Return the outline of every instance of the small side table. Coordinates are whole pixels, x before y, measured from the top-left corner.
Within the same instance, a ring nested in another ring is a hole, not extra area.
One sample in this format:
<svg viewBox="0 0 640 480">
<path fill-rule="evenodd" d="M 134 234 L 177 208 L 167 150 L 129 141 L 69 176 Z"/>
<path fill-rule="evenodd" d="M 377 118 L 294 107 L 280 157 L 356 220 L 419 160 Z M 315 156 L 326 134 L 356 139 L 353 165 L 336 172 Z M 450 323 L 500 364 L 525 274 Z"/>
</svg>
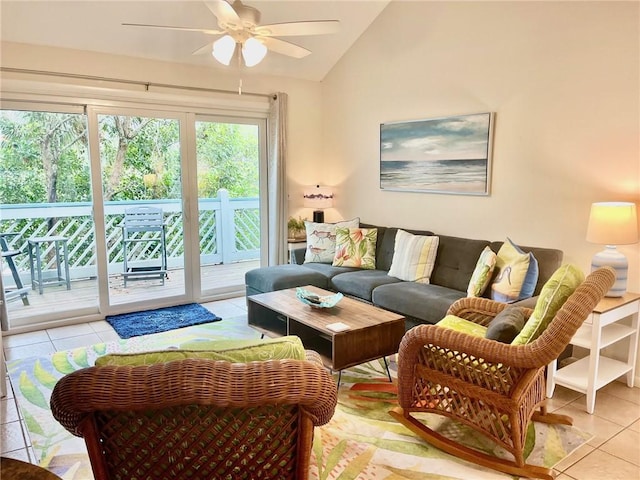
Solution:
<svg viewBox="0 0 640 480">
<path fill-rule="evenodd" d="M 306 238 L 302 238 L 304 239 L 288 239 L 287 248 L 288 249 L 289 263 L 292 263 L 292 251 L 297 249 L 306 248 L 307 245 Z"/>
<path fill-rule="evenodd" d="M 28 239 L 28 250 L 30 261 L 32 288 L 34 290 L 38 287 L 39 294 L 43 294 L 43 287 L 46 285 L 57 285 L 66 284 L 67 290 L 71 289 L 70 281 L 67 243 L 69 238 L 60 236 L 48 236 L 44 237 L 33 237 Z M 52 278 L 43 278 L 43 261 L 42 254 L 48 250 L 42 247 L 52 243 L 55 256 L 57 276 Z M 64 264 L 64 276 L 61 268 Z"/>
<path fill-rule="evenodd" d="M 556 360 L 550 364 L 547 371 L 547 396 L 551 398 L 556 384 L 587 394 L 586 409 L 591 415 L 595 410 L 596 391 L 625 374 L 627 386 L 633 387 L 638 343 L 640 300 L 640 294 L 626 292 L 623 297 L 615 298 L 606 297 L 597 305 L 590 316 L 576 333 L 570 342 L 570 344 L 591 350 L 589 355 L 556 371 Z M 625 361 L 613 359 L 603 355 L 601 350 L 626 338 L 629 339 L 627 356 Z"/>
</svg>

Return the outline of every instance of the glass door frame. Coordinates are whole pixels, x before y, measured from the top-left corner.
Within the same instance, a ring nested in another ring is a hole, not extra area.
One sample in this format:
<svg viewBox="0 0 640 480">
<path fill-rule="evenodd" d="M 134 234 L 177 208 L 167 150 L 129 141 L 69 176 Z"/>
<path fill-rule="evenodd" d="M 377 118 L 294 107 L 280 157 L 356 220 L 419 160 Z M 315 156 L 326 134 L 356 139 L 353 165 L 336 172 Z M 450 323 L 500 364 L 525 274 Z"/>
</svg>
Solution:
<svg viewBox="0 0 640 480">
<path fill-rule="evenodd" d="M 189 183 L 195 193 L 195 198 L 189 196 L 189 212 L 190 218 L 199 219 L 198 190 L 197 179 L 196 122 L 208 122 L 253 125 L 258 127 L 259 198 L 260 220 L 260 259 L 262 265 L 266 257 L 268 208 L 267 197 L 267 164 L 267 117 L 253 116 L 248 117 L 207 113 L 188 114 L 189 132 L 188 155 L 192 162 L 188 165 Z M 195 253 L 190 257 L 192 262 L 191 269 L 195 274 L 191 277 L 193 297 L 195 302 L 211 301 L 235 293 L 245 293 L 245 285 L 231 285 L 222 289 L 208 290 L 202 290 L 201 266 L 198 221 L 188 224 L 191 231 L 189 237 L 193 239 L 195 243 L 190 246 L 190 251 Z M 185 243 L 185 258 L 187 251 L 187 247 Z M 186 181 L 182 186 L 186 186 Z M 185 282 L 189 281 L 185 277 Z"/>
<path fill-rule="evenodd" d="M 46 314 L 38 313 L 16 319 L 11 316 L 6 303 L 4 288 L 0 294 L 0 296 L 7 313 L 5 328 L 19 332 L 30 330 L 33 325 L 44 326 L 50 323 L 64 322 L 68 318 L 87 318 L 100 314 L 98 301 L 91 305 L 75 306 L 71 309 L 63 310 L 56 303 L 56 308 Z M 29 112 L 60 113 L 84 115 L 87 131 L 87 147 L 90 152 L 90 135 L 89 126 L 86 116 L 86 108 L 84 102 L 76 101 L 57 102 L 46 98 L 40 98 L 36 100 L 18 99 L 3 99 L 1 109 Z M 28 284 L 24 283 L 25 287 L 31 287 L 32 283 L 30 280 Z M 91 199 L 93 199 L 93 191 L 91 191 Z M 29 295 L 36 294 L 32 290 Z M 25 250 L 24 255 L 29 255 Z M 89 168 L 91 168 L 89 157 Z M 95 226 L 93 233 L 95 237 Z"/>
<path fill-rule="evenodd" d="M 188 129 L 187 114 L 170 110 L 164 110 L 160 108 L 143 108 L 132 106 L 87 106 L 87 119 L 89 131 L 89 141 L 93 198 L 93 213 L 95 229 L 98 285 L 99 299 L 99 310 L 102 315 L 110 315 L 144 309 L 157 308 L 186 303 L 193 298 L 193 285 L 189 279 L 193 274 L 190 258 L 193 252 L 189 246 L 193 244 L 192 233 L 192 228 L 187 227 L 189 218 L 194 218 L 186 213 L 189 207 L 189 164 L 187 144 L 188 140 Z M 185 290 L 183 294 L 134 302 L 114 304 L 110 302 L 108 262 L 108 254 L 106 240 L 105 215 L 102 172 L 102 163 L 100 155 L 99 122 L 97 118 L 101 115 L 115 115 L 138 116 L 178 120 L 179 124 L 180 156 L 181 170 L 181 188 L 182 196 L 181 200 L 183 229 L 184 269 Z"/>
<path fill-rule="evenodd" d="M 244 285 L 201 292 L 198 222 L 190 220 L 198 217 L 195 128 L 195 120 L 257 124 L 259 128 L 259 156 L 261 264 L 266 260 L 268 219 L 267 204 L 267 166 L 268 162 L 267 145 L 268 132 L 267 128 L 268 106 L 266 102 L 261 103 L 228 97 L 217 99 L 192 97 L 185 95 L 164 97 L 161 93 L 153 94 L 147 103 L 134 96 L 131 92 L 80 86 L 65 86 L 61 90 L 56 83 L 31 86 L 17 82 L 3 89 L 2 109 L 12 110 L 51 111 L 83 110 L 86 117 L 89 155 L 91 196 L 94 225 L 97 283 L 97 301 L 93 307 L 33 317 L 28 323 L 21 322 L 18 327 L 11 325 L 11 330 L 17 333 L 33 330 L 33 327 L 61 326 L 96 320 L 110 314 L 123 313 L 118 309 L 110 308 L 108 298 L 108 273 L 100 158 L 97 114 L 109 114 L 154 115 L 180 120 L 180 148 L 182 175 L 182 200 L 185 290 L 184 295 L 170 297 L 170 301 L 154 302 L 153 307 L 198 301 L 210 301 L 244 293 Z M 132 306 L 142 308 L 150 306 L 148 302 L 126 304 L 126 311 L 134 310 Z"/>
</svg>

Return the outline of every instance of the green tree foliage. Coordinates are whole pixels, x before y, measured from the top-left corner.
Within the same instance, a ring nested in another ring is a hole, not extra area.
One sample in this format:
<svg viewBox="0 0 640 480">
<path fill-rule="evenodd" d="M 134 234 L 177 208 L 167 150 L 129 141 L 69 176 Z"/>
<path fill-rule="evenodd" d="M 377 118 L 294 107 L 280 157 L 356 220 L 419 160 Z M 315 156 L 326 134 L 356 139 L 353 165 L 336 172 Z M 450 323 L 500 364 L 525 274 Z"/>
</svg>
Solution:
<svg viewBox="0 0 640 480">
<path fill-rule="evenodd" d="M 196 123 L 198 175 L 198 192 L 200 198 L 214 198 L 220 188 L 228 189 L 231 197 L 257 197 L 259 193 L 258 144 L 258 131 L 256 125 L 249 125 L 207 122 Z"/>
<path fill-rule="evenodd" d="M 0 202 L 7 204 L 88 201 L 90 197 L 90 190 L 85 117 L 77 114 L 34 112 L 2 111 L 0 115 L 0 174 L 2 181 L 0 185 Z"/>
<path fill-rule="evenodd" d="M 2 110 L 0 116 L 0 202 L 5 204 L 65 202 L 85 202 L 91 200 L 90 166 L 86 122 L 86 116 L 78 114 Z M 99 115 L 99 132 L 104 199 L 110 200 L 181 199 L 181 160 L 179 122 L 173 119 Z M 232 197 L 255 197 L 259 195 L 258 128 L 253 125 L 207 122 L 196 122 L 197 134 L 198 193 L 201 198 L 215 198 L 219 189 L 226 188 Z"/>
<path fill-rule="evenodd" d="M 181 197 L 181 177 L 179 131 L 179 124 L 177 120 L 116 116 L 104 116 L 100 118 L 101 146 L 101 157 L 105 200 L 177 199 Z M 155 174 L 155 181 L 145 183 L 145 175 Z"/>
</svg>

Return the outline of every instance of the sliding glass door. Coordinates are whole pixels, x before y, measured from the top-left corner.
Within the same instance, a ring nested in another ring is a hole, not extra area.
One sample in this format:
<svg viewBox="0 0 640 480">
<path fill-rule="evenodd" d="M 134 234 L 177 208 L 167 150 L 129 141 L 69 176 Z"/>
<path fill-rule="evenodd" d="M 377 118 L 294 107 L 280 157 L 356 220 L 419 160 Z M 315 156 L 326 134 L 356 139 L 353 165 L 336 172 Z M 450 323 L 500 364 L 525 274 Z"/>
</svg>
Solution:
<svg viewBox="0 0 640 480">
<path fill-rule="evenodd" d="M 150 304 L 185 295 L 184 244 L 181 161 L 180 120 L 146 112 L 138 112 L 130 114 L 97 112 L 97 121 L 104 234 L 108 280 L 109 306 L 135 303 Z"/>
<path fill-rule="evenodd" d="M 2 274 L 10 326 L 17 327 L 52 319 L 90 314 L 97 311 L 98 298 L 94 223 L 92 219 L 92 199 L 87 122 L 81 106 L 39 105 L 39 111 L 29 104 L 29 110 L 0 110 L 0 245 Z"/>
<path fill-rule="evenodd" d="M 220 118 L 199 116 L 195 123 L 197 172 L 200 264 L 200 294 L 203 298 L 216 292 L 243 289 L 245 272 L 260 265 L 260 182 L 261 160 L 264 156 L 264 123 L 255 120 L 249 121 L 236 118 Z"/>
<path fill-rule="evenodd" d="M 244 293 L 244 273 L 260 265 L 261 200 L 266 168 L 266 123 L 264 119 L 228 117 L 140 108 L 118 107 L 37 105 L 31 103 L 0 111 L 0 238 L 2 275 L 11 328 L 77 318 L 97 318 L 112 314 L 190 302 L 200 302 Z"/>
</svg>

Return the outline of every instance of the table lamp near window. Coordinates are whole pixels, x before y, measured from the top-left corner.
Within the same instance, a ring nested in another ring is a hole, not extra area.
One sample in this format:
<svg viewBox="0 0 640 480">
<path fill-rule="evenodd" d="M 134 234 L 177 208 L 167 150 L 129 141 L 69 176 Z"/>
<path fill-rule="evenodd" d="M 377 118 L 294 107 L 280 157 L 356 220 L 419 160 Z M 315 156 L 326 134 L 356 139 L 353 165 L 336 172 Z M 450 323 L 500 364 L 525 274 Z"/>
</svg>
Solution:
<svg viewBox="0 0 640 480">
<path fill-rule="evenodd" d="M 626 291 L 628 267 L 628 262 L 625 256 L 616 249 L 616 245 L 632 244 L 638 242 L 638 222 L 635 202 L 601 202 L 592 204 L 586 238 L 588 242 L 606 245 L 605 249 L 592 257 L 591 271 L 603 266 L 610 266 L 616 270 L 616 283 L 606 295 L 608 297 L 621 297 Z"/>
<path fill-rule="evenodd" d="M 304 189 L 304 206 L 310 208 L 314 208 L 313 217 L 313 221 L 317 223 L 324 223 L 324 209 L 332 207 L 333 201 L 333 193 L 330 187 L 322 187 L 319 185 L 308 187 Z"/>
</svg>

